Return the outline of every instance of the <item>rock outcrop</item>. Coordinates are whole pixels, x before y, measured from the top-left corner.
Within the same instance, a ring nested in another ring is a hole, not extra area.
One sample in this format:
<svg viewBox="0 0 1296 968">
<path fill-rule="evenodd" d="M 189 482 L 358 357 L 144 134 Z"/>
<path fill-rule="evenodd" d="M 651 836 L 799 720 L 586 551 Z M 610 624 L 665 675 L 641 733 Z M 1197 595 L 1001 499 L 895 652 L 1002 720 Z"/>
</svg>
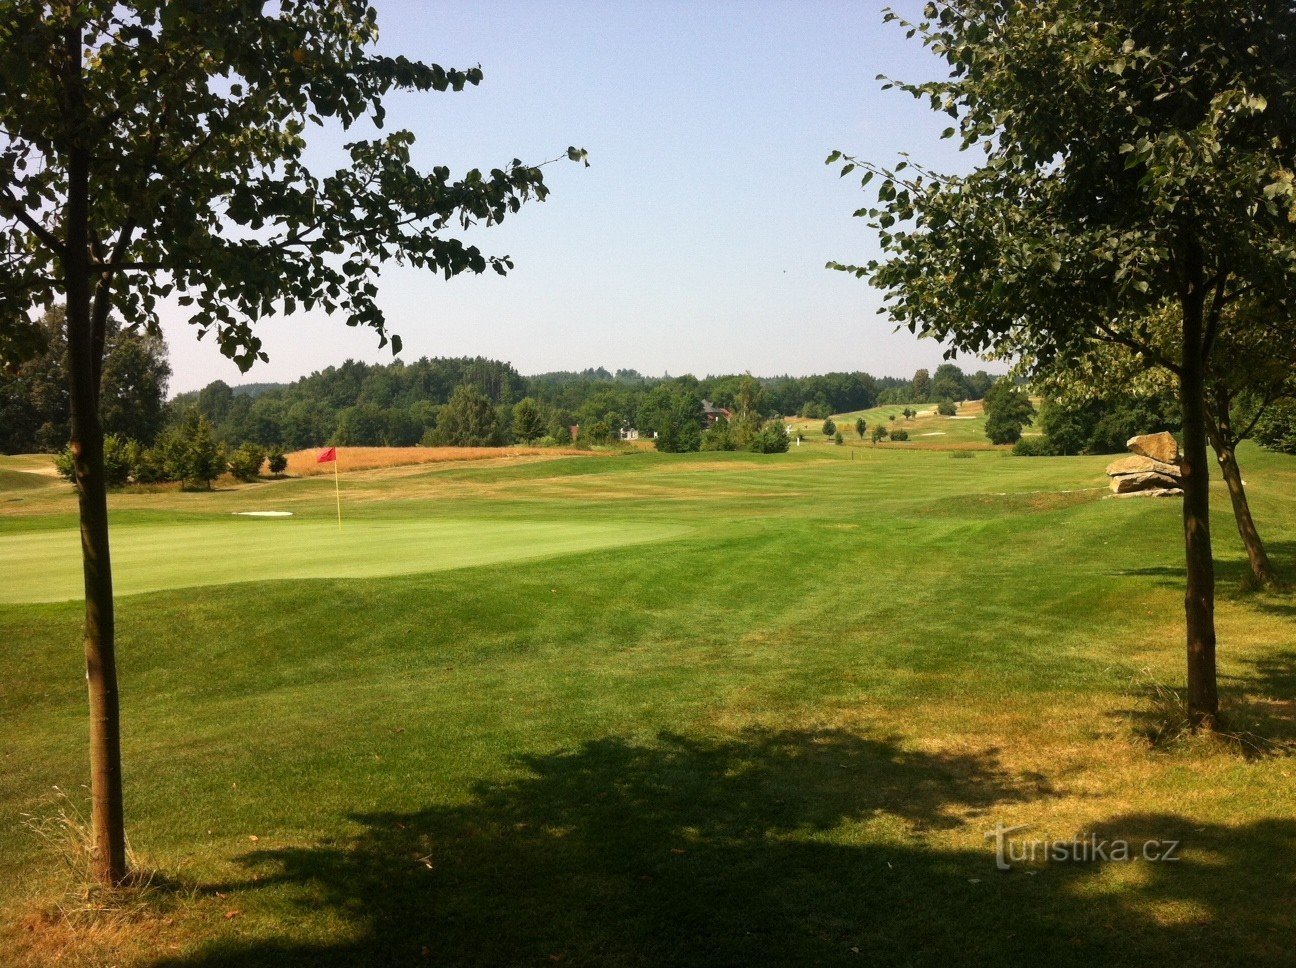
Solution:
<svg viewBox="0 0 1296 968">
<path fill-rule="evenodd" d="M 1105 470 L 1111 481 L 1111 488 L 1115 495 L 1121 497 L 1145 496 L 1150 497 L 1182 496 L 1182 471 L 1178 446 L 1174 437 L 1168 433 L 1132 437 L 1127 444 L 1133 455 L 1113 461 Z"/>
</svg>

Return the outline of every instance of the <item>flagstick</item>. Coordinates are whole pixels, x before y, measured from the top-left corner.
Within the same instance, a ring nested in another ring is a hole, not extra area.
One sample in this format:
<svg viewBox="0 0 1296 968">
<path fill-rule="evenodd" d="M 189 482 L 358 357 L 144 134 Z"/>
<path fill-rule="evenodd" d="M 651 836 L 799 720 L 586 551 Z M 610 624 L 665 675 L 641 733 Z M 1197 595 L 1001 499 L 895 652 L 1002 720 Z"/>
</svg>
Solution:
<svg viewBox="0 0 1296 968">
<path fill-rule="evenodd" d="M 337 514 L 339 531 L 342 531 L 342 520 L 340 500 L 340 487 L 338 475 L 338 466 L 339 462 L 337 452 L 335 451 L 334 467 L 335 471 L 335 492 L 337 504 Z"/>
</svg>

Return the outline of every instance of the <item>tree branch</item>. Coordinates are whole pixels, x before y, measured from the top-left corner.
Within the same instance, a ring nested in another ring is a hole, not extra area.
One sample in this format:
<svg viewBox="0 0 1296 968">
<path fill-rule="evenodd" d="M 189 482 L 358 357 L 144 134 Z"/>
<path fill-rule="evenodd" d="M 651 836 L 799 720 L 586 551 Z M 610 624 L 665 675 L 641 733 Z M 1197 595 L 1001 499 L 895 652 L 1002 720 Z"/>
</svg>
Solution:
<svg viewBox="0 0 1296 968">
<path fill-rule="evenodd" d="M 64 252 L 64 246 L 55 235 L 43 226 L 26 211 L 24 207 L 5 191 L 0 193 L 0 209 L 18 220 L 26 227 L 48 248 L 56 255 L 61 257 Z"/>
</svg>

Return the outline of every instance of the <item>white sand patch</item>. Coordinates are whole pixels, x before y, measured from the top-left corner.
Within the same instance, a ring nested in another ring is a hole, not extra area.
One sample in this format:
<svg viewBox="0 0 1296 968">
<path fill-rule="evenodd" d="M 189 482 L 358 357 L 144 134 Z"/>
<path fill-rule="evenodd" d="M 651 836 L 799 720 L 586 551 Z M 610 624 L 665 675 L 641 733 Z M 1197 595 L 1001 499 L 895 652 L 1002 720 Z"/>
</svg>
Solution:
<svg viewBox="0 0 1296 968">
<path fill-rule="evenodd" d="M 950 416 L 944 419 L 959 420 L 973 420 L 977 419 L 976 416 L 960 416 L 956 415 L 954 416 Z"/>
<path fill-rule="evenodd" d="M 920 435 L 925 437 L 936 436 L 941 436 L 946 435 L 946 432 L 927 432 Z"/>
<path fill-rule="evenodd" d="M 232 512 L 233 515 L 272 518 L 280 518 L 293 516 L 293 512 L 283 511 L 246 511 Z"/>
</svg>

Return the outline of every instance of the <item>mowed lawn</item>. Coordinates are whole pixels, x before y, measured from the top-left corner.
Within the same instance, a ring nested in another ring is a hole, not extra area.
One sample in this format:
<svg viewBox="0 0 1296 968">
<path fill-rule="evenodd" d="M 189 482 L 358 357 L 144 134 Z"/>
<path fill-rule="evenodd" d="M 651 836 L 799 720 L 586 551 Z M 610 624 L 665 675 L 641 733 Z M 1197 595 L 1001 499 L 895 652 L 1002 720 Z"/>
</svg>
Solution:
<svg viewBox="0 0 1296 968">
<path fill-rule="evenodd" d="M 157 872 L 147 904 L 89 919 L 52 913 L 69 886 L 57 851 L 24 823 L 86 799 L 85 715 L 79 605 L 63 598 L 76 521 L 67 485 L 0 460 L 0 908 L 0 963 L 151 966 L 484 965 L 1291 965 L 1296 927 L 1296 596 L 1241 593 L 1245 565 L 1222 488 L 1216 502 L 1222 683 L 1233 740 L 1207 741 L 1166 733 L 1183 675 L 1181 553 L 1176 501 L 1104 500 L 1103 458 L 1033 459 L 870 446 L 805 446 L 786 455 L 616 455 L 374 470 L 343 476 L 346 528 L 337 535 L 331 480 L 291 480 L 196 493 L 122 493 L 112 497 L 122 568 L 150 575 L 118 600 L 129 838 L 142 866 Z M 1181 842 L 1176 862 L 1025 862 L 997 871 L 988 830 L 1030 824 L 1019 838 Z M 1296 578 L 1296 460 L 1245 448 L 1241 455 L 1258 521 L 1281 568 Z M 236 519 L 240 510 L 292 510 L 292 519 Z"/>
</svg>

